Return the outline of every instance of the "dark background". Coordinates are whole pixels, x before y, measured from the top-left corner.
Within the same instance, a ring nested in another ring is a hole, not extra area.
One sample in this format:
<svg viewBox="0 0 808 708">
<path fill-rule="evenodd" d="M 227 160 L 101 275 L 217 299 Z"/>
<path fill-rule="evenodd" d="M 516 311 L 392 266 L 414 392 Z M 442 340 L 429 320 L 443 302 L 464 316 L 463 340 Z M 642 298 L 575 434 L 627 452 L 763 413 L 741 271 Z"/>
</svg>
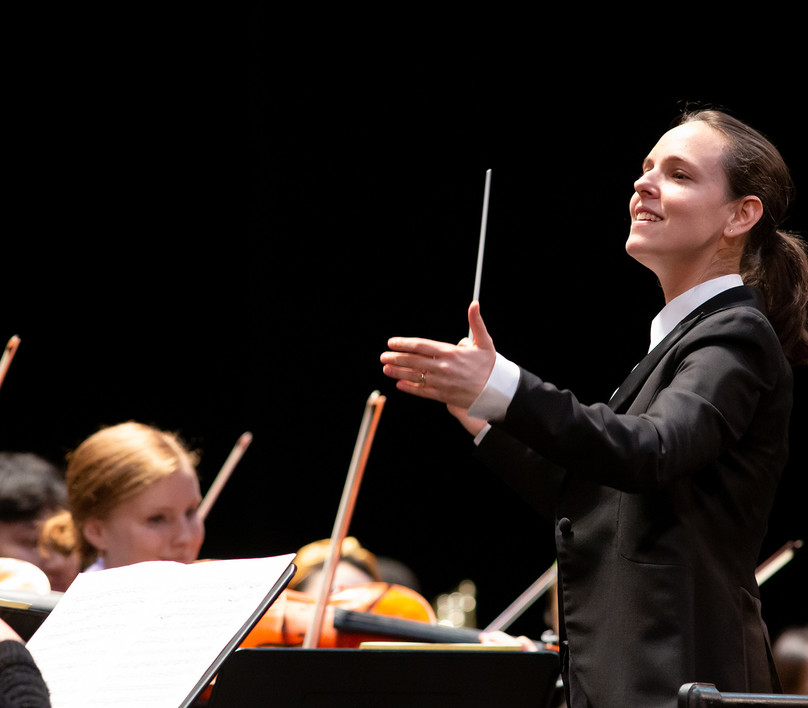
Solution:
<svg viewBox="0 0 808 708">
<path fill-rule="evenodd" d="M 382 373 L 378 358 L 389 335 L 414 335 L 456 341 L 467 333 L 465 313 L 473 291 L 485 171 L 494 170 L 480 303 L 498 350 L 587 402 L 605 400 L 646 350 L 649 321 L 663 304 L 655 279 L 625 255 L 629 199 L 642 159 L 685 101 L 719 103 L 762 130 L 781 148 L 801 192 L 808 188 L 799 96 L 785 73 L 777 90 L 756 90 L 696 71 L 690 81 L 674 63 L 633 56 L 622 62 L 604 45 L 492 52 L 470 42 L 462 51 L 429 52 L 425 41 L 322 42 L 299 27 L 289 42 L 289 27 L 260 9 L 240 15 L 105 17 L 103 31 L 84 26 L 81 17 L 24 18 L 14 30 L 24 39 L 11 68 L 7 216 L 0 262 L 3 286 L 0 337 L 23 340 L 0 394 L 0 448 L 37 451 L 56 461 L 100 426 L 135 419 L 179 432 L 204 455 L 199 470 L 204 492 L 243 431 L 255 439 L 209 516 L 203 556 L 224 558 L 281 554 L 331 533 L 366 399 L 375 389 L 388 396 L 349 531 L 373 552 L 403 560 L 417 575 L 429 600 L 469 577 L 478 585 L 478 625 L 485 626 L 552 563 L 552 530 L 471 456 L 470 439 L 440 405 L 399 395 Z M 762 559 L 790 540 L 805 537 L 807 376 L 798 370 L 792 452 Z M 808 622 L 805 605 L 806 551 L 763 586 L 764 610 L 774 634 L 788 624 Z M 539 614 L 529 613 L 512 628 L 535 636 L 545 627 Z M 804 199 L 797 201 L 789 228 L 807 233 Z"/>
</svg>

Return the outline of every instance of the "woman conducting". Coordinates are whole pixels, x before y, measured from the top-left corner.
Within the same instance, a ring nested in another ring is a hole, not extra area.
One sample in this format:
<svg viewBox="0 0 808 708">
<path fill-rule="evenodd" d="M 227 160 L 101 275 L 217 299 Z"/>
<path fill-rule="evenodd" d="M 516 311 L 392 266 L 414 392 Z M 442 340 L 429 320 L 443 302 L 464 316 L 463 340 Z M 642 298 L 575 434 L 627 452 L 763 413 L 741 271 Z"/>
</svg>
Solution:
<svg viewBox="0 0 808 708">
<path fill-rule="evenodd" d="M 473 340 L 456 345 L 417 338 L 393 337 L 381 357 L 383 369 L 401 391 L 445 403 L 475 437 L 480 457 L 525 492 L 542 498 L 555 524 L 563 678 L 570 707 L 676 706 L 679 687 L 688 682 L 709 682 L 728 692 L 770 692 L 779 690 L 767 630 L 762 620 L 755 570 L 777 484 L 788 453 L 787 433 L 792 401 L 792 364 L 808 362 L 808 261 L 800 240 L 780 230 L 794 186 L 778 151 L 760 134 L 724 112 L 703 111 L 684 114 L 647 154 L 630 202 L 631 224 L 625 250 L 659 278 L 666 304 L 652 324 L 650 350 L 607 404 L 586 405 L 498 354 L 475 301 L 468 310 Z"/>
</svg>

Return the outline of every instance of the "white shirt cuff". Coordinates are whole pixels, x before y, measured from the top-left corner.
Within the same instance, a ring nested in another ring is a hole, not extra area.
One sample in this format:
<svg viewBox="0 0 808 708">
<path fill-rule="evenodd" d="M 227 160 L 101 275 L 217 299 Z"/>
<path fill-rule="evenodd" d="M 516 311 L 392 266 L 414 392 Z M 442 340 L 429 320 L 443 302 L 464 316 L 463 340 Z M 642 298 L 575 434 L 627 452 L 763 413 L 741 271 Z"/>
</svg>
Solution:
<svg viewBox="0 0 808 708">
<path fill-rule="evenodd" d="M 468 416 L 488 421 L 501 421 L 505 415 L 518 386 L 520 375 L 520 367 L 497 353 L 494 367 L 483 390 L 468 409 Z"/>
<path fill-rule="evenodd" d="M 491 425 L 487 422 L 485 425 L 475 437 L 473 441 L 476 446 L 479 446 L 486 434 L 491 429 Z"/>
</svg>

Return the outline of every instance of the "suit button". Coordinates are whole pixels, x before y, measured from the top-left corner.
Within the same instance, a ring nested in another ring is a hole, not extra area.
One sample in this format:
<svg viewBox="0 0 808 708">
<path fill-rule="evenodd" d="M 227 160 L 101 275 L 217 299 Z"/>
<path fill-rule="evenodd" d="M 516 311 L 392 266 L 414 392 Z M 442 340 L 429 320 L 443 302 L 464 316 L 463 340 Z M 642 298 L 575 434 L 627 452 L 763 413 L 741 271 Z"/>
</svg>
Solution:
<svg viewBox="0 0 808 708">
<path fill-rule="evenodd" d="M 564 517 L 559 520 L 558 525 L 559 530 L 563 536 L 569 536 L 572 532 L 572 524 L 569 518 Z"/>
</svg>

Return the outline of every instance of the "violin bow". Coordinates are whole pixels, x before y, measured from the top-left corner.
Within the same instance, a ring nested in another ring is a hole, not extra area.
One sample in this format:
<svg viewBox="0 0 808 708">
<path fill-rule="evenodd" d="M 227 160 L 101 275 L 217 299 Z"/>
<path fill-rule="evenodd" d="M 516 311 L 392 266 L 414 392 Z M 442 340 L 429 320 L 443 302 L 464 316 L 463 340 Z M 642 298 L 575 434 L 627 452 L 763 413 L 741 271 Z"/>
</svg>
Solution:
<svg viewBox="0 0 808 708">
<path fill-rule="evenodd" d="M 492 172 L 489 168 L 486 172 L 481 223 L 476 269 L 475 280 L 473 295 L 473 301 L 478 301 L 480 294 L 482 270 L 484 255 L 488 216 L 488 211 L 490 195 L 491 177 Z M 473 334 L 470 327 L 468 337 L 469 341 L 473 342 Z"/>
<path fill-rule="evenodd" d="M 508 607 L 486 627 L 485 631 L 489 632 L 496 631 L 504 631 L 540 597 L 553 585 L 557 578 L 557 562 L 555 562 L 535 581 Z"/>
<path fill-rule="evenodd" d="M 197 511 L 198 517 L 204 521 L 212 506 L 218 497 L 227 481 L 246 450 L 252 441 L 252 433 L 246 432 L 240 436 L 208 490 Z"/>
<path fill-rule="evenodd" d="M 340 556 L 343 542 L 346 536 L 364 471 L 380 416 L 387 399 L 375 390 L 366 401 L 364 412 L 330 541 L 329 550 L 325 562 L 322 582 L 317 595 L 316 604 L 303 643 L 303 648 L 315 648 L 319 643 L 327 605 Z"/>
<path fill-rule="evenodd" d="M 786 543 L 775 553 L 760 564 L 756 569 L 755 576 L 759 586 L 777 572 L 791 560 L 793 559 L 796 550 L 802 547 L 804 541 L 800 540 L 794 540 Z"/>
<path fill-rule="evenodd" d="M 9 340 L 2 355 L 0 358 L 0 387 L 2 385 L 20 342 L 20 338 L 16 335 L 13 335 Z"/>
</svg>

